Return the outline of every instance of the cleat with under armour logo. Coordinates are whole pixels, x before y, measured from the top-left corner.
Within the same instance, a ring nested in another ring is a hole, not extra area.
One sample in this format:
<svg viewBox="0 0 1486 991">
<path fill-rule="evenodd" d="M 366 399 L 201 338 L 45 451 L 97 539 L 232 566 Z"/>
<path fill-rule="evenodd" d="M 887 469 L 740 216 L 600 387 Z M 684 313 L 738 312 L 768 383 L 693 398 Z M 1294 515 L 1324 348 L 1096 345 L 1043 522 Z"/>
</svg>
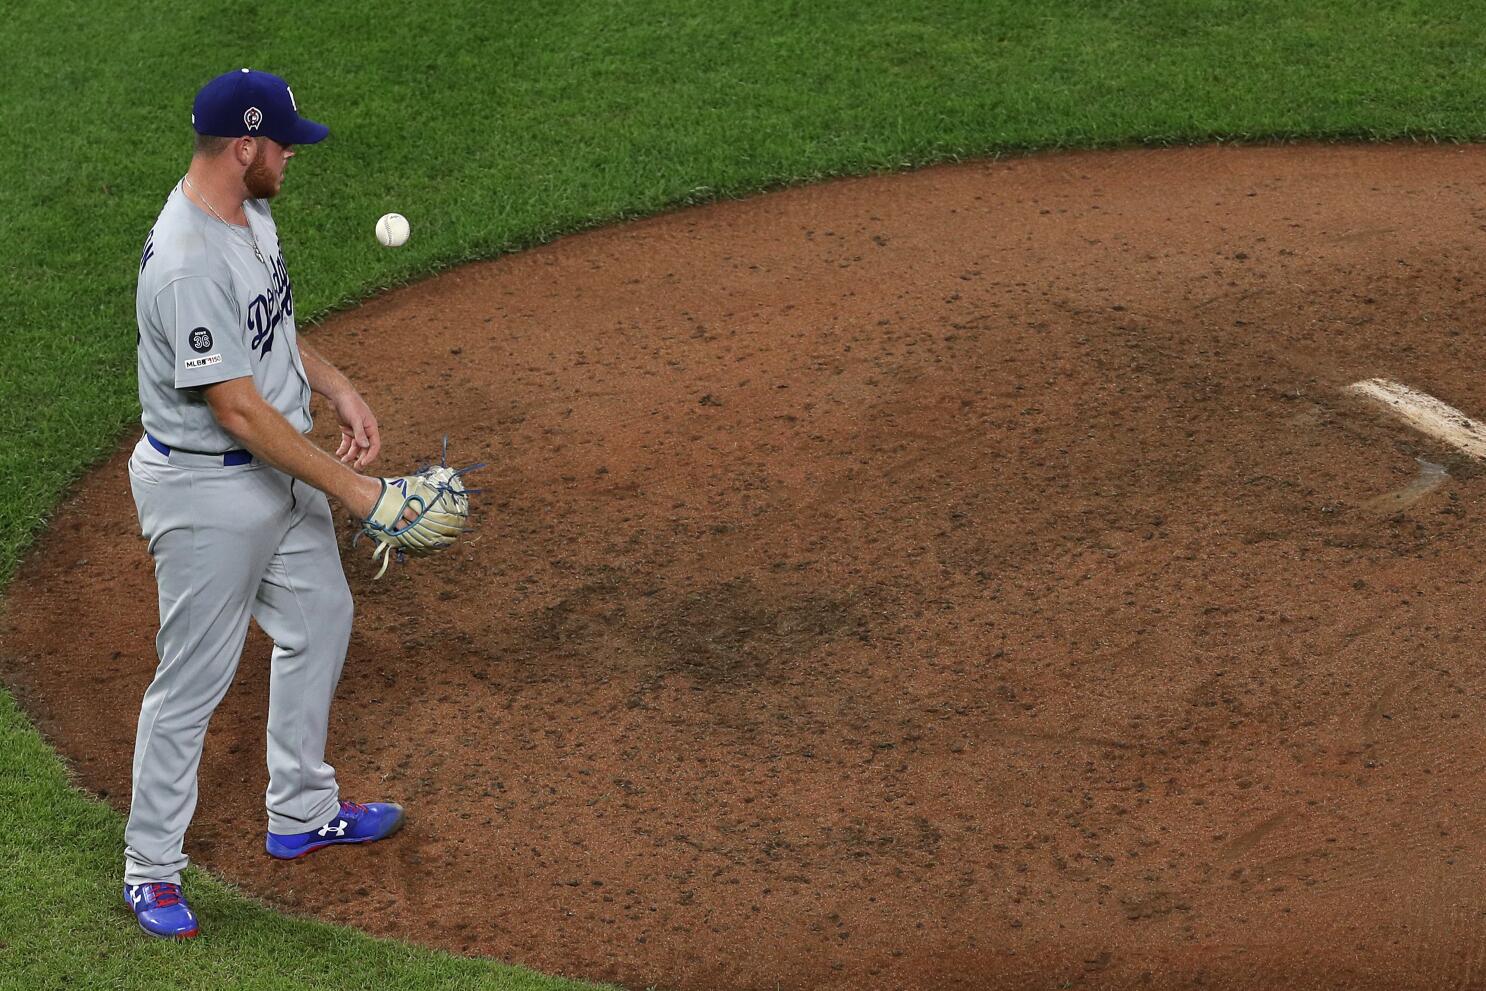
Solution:
<svg viewBox="0 0 1486 991">
<path fill-rule="evenodd" d="M 294 859 L 326 846 L 340 844 L 373 842 L 388 837 L 399 829 L 404 819 L 403 809 L 399 805 L 388 803 L 361 804 L 342 801 L 337 816 L 324 826 L 318 829 L 296 834 L 277 834 L 270 831 L 267 835 L 266 849 L 269 854 L 280 859 Z"/>
<path fill-rule="evenodd" d="M 149 882 L 137 885 L 125 885 L 123 891 L 124 905 L 133 911 L 140 926 L 147 933 L 158 938 L 184 940 L 196 937 L 199 932 L 198 920 L 186 902 L 178 884 Z"/>
</svg>

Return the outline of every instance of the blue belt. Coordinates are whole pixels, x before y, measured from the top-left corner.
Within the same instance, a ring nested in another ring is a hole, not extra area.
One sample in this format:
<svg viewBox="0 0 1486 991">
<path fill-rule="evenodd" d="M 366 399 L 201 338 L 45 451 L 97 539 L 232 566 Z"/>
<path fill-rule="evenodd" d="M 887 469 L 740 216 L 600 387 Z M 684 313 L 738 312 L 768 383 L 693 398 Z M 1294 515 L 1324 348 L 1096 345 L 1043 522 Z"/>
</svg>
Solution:
<svg viewBox="0 0 1486 991">
<path fill-rule="evenodd" d="M 223 466 L 228 467 L 246 465 L 253 461 L 253 456 L 250 451 L 243 449 L 234 450 L 219 454 L 215 453 L 188 451 L 184 449 L 176 449 L 182 453 L 214 458 L 221 457 Z M 171 454 L 172 449 L 147 433 L 146 438 L 152 447 L 167 457 Z"/>
</svg>

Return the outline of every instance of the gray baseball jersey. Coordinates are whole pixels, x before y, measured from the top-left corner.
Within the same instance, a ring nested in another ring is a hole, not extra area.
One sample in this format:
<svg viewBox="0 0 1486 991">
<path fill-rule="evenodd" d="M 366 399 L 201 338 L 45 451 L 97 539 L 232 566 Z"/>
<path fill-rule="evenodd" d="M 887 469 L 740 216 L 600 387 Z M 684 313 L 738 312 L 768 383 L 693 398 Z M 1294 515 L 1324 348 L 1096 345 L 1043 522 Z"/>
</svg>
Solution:
<svg viewBox="0 0 1486 991">
<path fill-rule="evenodd" d="M 165 445 L 189 451 L 219 453 L 240 446 L 218 425 L 198 387 L 251 375 L 264 399 L 303 433 L 311 427 L 309 386 L 298 347 L 291 285 L 267 202 L 248 199 L 243 206 L 264 261 L 256 258 L 248 230 L 226 224 L 191 203 L 178 184 L 167 200 L 147 240 L 141 260 L 136 300 L 138 328 L 138 385 L 144 430 Z"/>
</svg>

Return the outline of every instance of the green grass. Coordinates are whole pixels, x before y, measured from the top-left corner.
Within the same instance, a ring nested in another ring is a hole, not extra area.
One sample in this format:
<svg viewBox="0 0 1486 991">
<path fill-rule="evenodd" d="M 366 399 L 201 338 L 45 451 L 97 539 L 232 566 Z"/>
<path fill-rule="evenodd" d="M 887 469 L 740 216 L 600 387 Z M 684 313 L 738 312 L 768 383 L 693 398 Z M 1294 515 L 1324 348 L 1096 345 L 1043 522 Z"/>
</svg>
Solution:
<svg viewBox="0 0 1486 991">
<path fill-rule="evenodd" d="M 276 0 L 192 5 L 21 0 L 7 7 L 6 71 L 0 74 L 0 211 L 0 492 L 0 581 L 10 575 L 64 489 L 135 421 L 133 291 L 139 248 L 165 194 L 187 164 L 190 95 L 208 77 L 245 63 L 287 76 L 305 113 L 332 125 L 332 139 L 297 159 L 277 213 L 303 321 L 415 277 L 616 219 L 795 182 L 1024 149 L 1293 138 L 1474 140 L 1486 133 L 1486 11 L 1466 2 L 1239 0 L 1108 2 L 997 0 L 806 0 L 455 4 L 292 4 Z M 388 945 L 264 912 L 202 876 L 191 881 L 215 935 L 201 947 L 162 947 L 137 939 L 113 905 L 121 827 L 116 814 L 68 788 L 58 763 L 0 690 L 0 904 L 0 986 L 125 986 L 166 975 L 178 986 L 213 986 L 229 974 L 243 986 L 346 987 L 348 975 L 381 972 L 391 987 L 505 981 L 540 988 L 541 979 Z M 370 227 L 388 209 L 410 216 L 414 240 L 394 253 L 376 246 Z"/>
<path fill-rule="evenodd" d="M 339 991 L 362 987 L 406 989 L 500 989 L 547 991 L 593 987 L 538 975 L 526 970 L 420 950 L 393 941 L 372 939 L 351 929 L 291 918 L 257 905 L 201 872 L 188 871 L 187 883 L 195 909 L 209 922 L 202 938 L 182 945 L 145 938 L 121 904 L 119 865 L 122 819 L 104 803 L 84 798 L 68 786 L 60 760 L 28 725 L 8 694 L 0 693 L 0 854 L 6 866 L 0 881 L 0 988 L 33 991 L 50 988 L 235 989 L 301 988 Z"/>
</svg>

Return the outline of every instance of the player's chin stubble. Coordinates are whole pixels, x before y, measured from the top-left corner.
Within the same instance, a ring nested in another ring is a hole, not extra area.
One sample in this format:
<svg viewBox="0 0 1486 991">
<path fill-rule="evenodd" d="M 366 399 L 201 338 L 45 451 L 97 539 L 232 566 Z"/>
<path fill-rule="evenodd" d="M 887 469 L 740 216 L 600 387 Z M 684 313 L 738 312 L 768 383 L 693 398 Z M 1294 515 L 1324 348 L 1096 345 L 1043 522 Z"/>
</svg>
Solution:
<svg viewBox="0 0 1486 991">
<path fill-rule="evenodd" d="M 279 180 L 264 163 L 264 150 L 261 146 L 253 161 L 247 168 L 244 175 L 244 184 L 250 196 L 255 199 L 271 199 L 278 193 L 280 184 Z"/>
</svg>

